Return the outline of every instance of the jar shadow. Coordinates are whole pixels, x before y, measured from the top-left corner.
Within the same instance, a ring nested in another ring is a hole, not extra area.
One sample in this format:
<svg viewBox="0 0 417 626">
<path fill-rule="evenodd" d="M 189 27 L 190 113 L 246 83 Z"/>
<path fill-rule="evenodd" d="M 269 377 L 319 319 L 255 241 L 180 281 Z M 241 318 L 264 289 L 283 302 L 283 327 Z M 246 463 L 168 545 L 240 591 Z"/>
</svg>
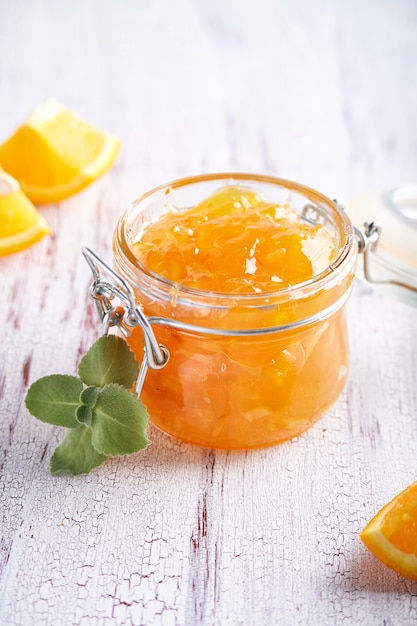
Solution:
<svg viewBox="0 0 417 626">
<path fill-rule="evenodd" d="M 181 465 L 185 465 L 189 467 L 193 465 L 200 466 L 208 456 L 215 457 L 220 464 L 232 455 L 237 461 L 240 459 L 244 461 L 247 457 L 249 450 L 237 450 L 215 449 L 182 441 L 170 435 L 163 432 L 154 426 L 149 424 L 148 431 L 148 436 L 152 443 L 140 454 L 146 454 L 147 458 L 147 463 L 152 462 L 158 465 L 165 464 L 177 467 Z M 140 462 L 140 458 L 137 455 L 135 460 Z"/>
</svg>

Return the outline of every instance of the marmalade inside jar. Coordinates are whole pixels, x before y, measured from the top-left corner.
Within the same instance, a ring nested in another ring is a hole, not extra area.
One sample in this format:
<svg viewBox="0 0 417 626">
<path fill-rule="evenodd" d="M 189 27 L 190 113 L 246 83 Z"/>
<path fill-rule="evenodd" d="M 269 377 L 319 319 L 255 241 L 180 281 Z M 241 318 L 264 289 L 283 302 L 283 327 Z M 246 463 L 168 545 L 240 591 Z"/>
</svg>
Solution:
<svg viewBox="0 0 417 626">
<path fill-rule="evenodd" d="M 236 184 L 224 187 L 193 207 L 179 211 L 173 208 L 142 228 L 134 237 L 131 248 L 140 268 L 164 282 L 165 290 L 159 299 L 151 289 L 137 287 L 135 296 L 149 318 L 158 318 L 154 328 L 158 341 L 168 349 L 170 358 L 163 370 L 148 370 L 141 397 L 155 426 L 182 440 L 209 447 L 232 449 L 245 449 L 272 445 L 296 436 L 311 426 L 338 397 L 346 381 L 348 357 L 344 307 L 336 305 L 351 286 L 352 270 L 328 287 L 314 290 L 302 288 L 331 267 L 339 251 L 339 240 L 324 224 L 309 221 L 287 203 L 268 203 L 254 190 Z M 135 328 L 128 342 L 140 361 L 144 346 L 141 328 Z M 260 333 L 238 334 L 235 329 L 267 329 Z M 168 323 L 170 319 L 193 325 L 184 329 Z M 321 309 L 331 312 L 319 318 Z M 199 294 L 198 304 L 193 301 L 193 294 Z M 190 297 L 178 297 L 185 291 Z M 213 295 L 217 306 L 211 305 Z"/>
<path fill-rule="evenodd" d="M 257 193 L 239 186 L 232 186 L 220 190 L 193 208 L 180 213 L 170 210 L 156 222 L 147 226 L 134 244 L 134 252 L 141 263 L 155 273 L 181 286 L 200 290 L 231 294 L 264 293 L 306 281 L 323 271 L 331 264 L 336 252 L 335 242 L 323 225 L 311 225 L 288 205 L 280 205 L 264 202 Z"/>
</svg>

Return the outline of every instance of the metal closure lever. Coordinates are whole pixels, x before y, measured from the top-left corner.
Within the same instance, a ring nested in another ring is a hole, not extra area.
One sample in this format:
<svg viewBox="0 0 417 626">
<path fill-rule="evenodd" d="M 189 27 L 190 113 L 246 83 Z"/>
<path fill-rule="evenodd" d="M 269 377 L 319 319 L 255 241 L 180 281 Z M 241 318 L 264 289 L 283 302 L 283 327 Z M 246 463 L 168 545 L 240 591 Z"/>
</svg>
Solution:
<svg viewBox="0 0 417 626">
<path fill-rule="evenodd" d="M 354 226 L 359 252 L 363 254 L 363 271 L 365 279 L 369 282 L 375 284 L 380 284 L 393 285 L 412 292 L 417 292 L 417 288 L 407 282 L 393 278 L 378 278 L 371 274 L 371 254 L 376 251 L 381 232 L 381 225 L 377 222 L 364 222 L 364 232 Z"/>
<path fill-rule="evenodd" d="M 355 226 L 354 229 L 359 251 L 363 256 L 363 276 L 370 284 L 399 287 L 401 291 L 406 290 L 406 294 L 413 294 L 417 293 L 416 279 L 405 270 L 399 271 L 389 262 L 382 263 L 379 255 L 375 255 L 381 235 L 382 227 L 380 223 L 376 221 L 363 223 L 363 231 Z M 344 203 L 338 199 L 334 199 L 335 204 L 342 210 L 345 211 Z M 386 277 L 382 275 L 378 276 L 378 265 L 382 266 L 386 274 Z M 374 271 L 377 266 L 377 272 Z"/>
<path fill-rule="evenodd" d="M 139 326 L 142 330 L 144 338 L 145 352 L 140 368 L 135 388 L 135 395 L 140 396 L 148 367 L 155 369 L 161 369 L 168 361 L 169 353 L 166 347 L 158 343 L 150 323 L 142 310 L 136 303 L 134 293 L 129 284 L 87 247 L 83 247 L 82 252 L 93 274 L 93 281 L 90 287 L 90 295 L 94 298 L 102 325 L 102 336 L 107 335 L 111 327 L 117 326 L 125 336 L 130 336 L 132 327 Z M 113 304 L 115 297 L 123 304 L 117 306 Z M 110 280 L 102 277 L 101 271 L 107 274 Z"/>
</svg>

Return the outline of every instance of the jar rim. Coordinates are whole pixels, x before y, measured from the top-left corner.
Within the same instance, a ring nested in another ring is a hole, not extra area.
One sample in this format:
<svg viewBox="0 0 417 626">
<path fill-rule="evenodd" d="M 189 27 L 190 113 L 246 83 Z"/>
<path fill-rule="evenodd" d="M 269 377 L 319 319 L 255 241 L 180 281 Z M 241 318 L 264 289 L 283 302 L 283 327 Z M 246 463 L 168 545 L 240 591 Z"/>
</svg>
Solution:
<svg viewBox="0 0 417 626">
<path fill-rule="evenodd" d="M 318 289 L 325 286 L 332 281 L 337 271 L 351 255 L 357 251 L 353 224 L 343 207 L 320 192 L 308 186 L 286 179 L 268 175 L 239 172 L 219 172 L 180 178 L 155 187 L 141 195 L 128 206 L 122 214 L 117 224 L 114 235 L 114 252 L 123 254 L 125 262 L 121 264 L 124 271 L 128 270 L 129 279 L 132 279 L 136 270 L 160 287 L 171 297 L 174 291 L 176 299 L 204 299 L 209 297 L 211 301 L 218 299 L 222 302 L 221 308 L 226 307 L 228 301 L 239 302 L 256 306 L 267 298 L 273 300 L 294 298 L 294 292 L 302 292 L 311 288 Z M 304 196 L 306 200 L 313 200 L 316 207 L 324 205 L 339 222 L 339 231 L 344 237 L 340 244 L 337 256 L 325 269 L 307 280 L 273 290 L 259 293 L 232 293 L 201 290 L 178 284 L 154 272 L 140 262 L 133 252 L 131 243 L 136 233 L 129 239 L 128 232 L 129 224 L 149 200 L 162 196 L 167 197 L 172 192 L 192 185 L 222 181 L 227 184 L 244 183 L 264 184 L 294 192 Z M 118 254 L 118 264 L 120 264 L 120 254 Z"/>
</svg>

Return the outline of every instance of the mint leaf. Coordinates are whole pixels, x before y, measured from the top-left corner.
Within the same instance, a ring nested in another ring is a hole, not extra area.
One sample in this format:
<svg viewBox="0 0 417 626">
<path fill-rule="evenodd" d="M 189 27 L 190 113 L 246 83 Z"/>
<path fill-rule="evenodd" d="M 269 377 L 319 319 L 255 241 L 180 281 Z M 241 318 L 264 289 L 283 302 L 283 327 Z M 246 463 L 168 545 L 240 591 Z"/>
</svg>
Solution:
<svg viewBox="0 0 417 626">
<path fill-rule="evenodd" d="M 126 455 L 143 449 L 150 443 L 146 435 L 146 429 L 148 425 L 148 417 L 146 409 L 139 399 L 120 385 L 109 384 L 100 390 L 94 407 L 91 425 L 92 433 L 92 444 L 96 451 L 108 455 Z"/>
<path fill-rule="evenodd" d="M 80 426 L 76 429 L 69 431 L 61 443 L 55 450 L 50 460 L 50 470 L 52 475 L 70 474 L 75 475 L 89 473 L 93 468 L 98 466 L 106 460 L 107 456 L 97 452 L 92 445 L 91 440 L 92 433 L 90 428 L 84 426 Z"/>
<path fill-rule="evenodd" d="M 86 425 L 90 425 L 92 418 L 92 410 L 95 405 L 98 396 L 99 390 L 97 387 L 91 386 L 84 389 L 80 395 L 80 401 L 83 403 L 76 409 L 76 418 L 79 423 Z"/>
<path fill-rule="evenodd" d="M 88 406 L 91 408 L 93 408 L 96 402 L 99 391 L 98 387 L 90 386 L 86 388 L 85 388 L 80 395 L 80 400 L 83 404 Z"/>
<path fill-rule="evenodd" d="M 57 374 L 43 377 L 34 382 L 30 387 L 26 395 L 25 402 L 27 408 L 32 415 L 43 422 L 70 428 L 76 428 L 80 425 L 76 418 L 76 411 L 80 403 L 80 395 L 83 389 L 82 381 L 73 376 Z"/>
<path fill-rule="evenodd" d="M 82 359 L 79 365 L 80 378 L 64 375 L 53 375 L 42 378 L 32 384 L 27 393 L 25 400 L 26 406 L 32 415 L 45 422 L 66 427 L 71 429 L 52 455 L 50 462 L 51 473 L 55 475 L 68 473 L 74 475 L 88 473 L 106 460 L 108 456 L 126 455 L 143 449 L 150 443 L 146 434 L 148 423 L 148 417 L 146 409 L 139 399 L 130 392 L 139 370 L 139 365 L 127 344 L 122 338 L 114 336 L 107 336 L 99 338 Z"/>
<path fill-rule="evenodd" d="M 92 418 L 92 408 L 86 404 L 82 404 L 77 408 L 76 413 L 76 418 L 79 423 L 88 426 L 91 424 Z"/>
<path fill-rule="evenodd" d="M 109 383 L 115 383 L 130 389 L 137 377 L 139 367 L 134 355 L 125 341 L 120 337 L 113 335 L 107 335 L 99 338 L 88 351 L 79 363 L 78 372 L 81 379 L 87 385 L 92 385 L 98 387 L 103 387 Z"/>
</svg>

